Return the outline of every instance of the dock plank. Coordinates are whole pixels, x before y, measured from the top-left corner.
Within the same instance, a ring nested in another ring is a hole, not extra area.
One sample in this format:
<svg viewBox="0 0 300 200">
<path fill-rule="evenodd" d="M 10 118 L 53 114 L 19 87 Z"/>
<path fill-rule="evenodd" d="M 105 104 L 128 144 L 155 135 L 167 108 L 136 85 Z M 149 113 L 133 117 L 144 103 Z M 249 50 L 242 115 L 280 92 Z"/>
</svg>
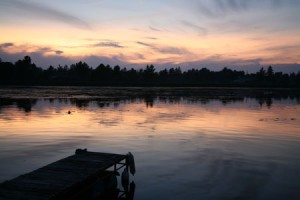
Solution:
<svg viewBox="0 0 300 200">
<path fill-rule="evenodd" d="M 67 157 L 52 163 L 36 170 L 0 184 L 0 200 L 5 199 L 36 199 L 43 200 L 56 199 L 55 196 L 62 196 L 63 193 L 75 191 L 86 183 L 96 179 L 104 173 L 104 171 L 125 159 L 127 155 L 93 152 L 84 152 Z"/>
</svg>

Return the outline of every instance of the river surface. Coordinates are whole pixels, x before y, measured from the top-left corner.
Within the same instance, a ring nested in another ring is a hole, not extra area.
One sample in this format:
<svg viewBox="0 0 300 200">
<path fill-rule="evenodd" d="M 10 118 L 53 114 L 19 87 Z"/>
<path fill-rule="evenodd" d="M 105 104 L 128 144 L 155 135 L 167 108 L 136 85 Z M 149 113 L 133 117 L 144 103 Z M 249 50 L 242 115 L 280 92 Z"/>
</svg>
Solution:
<svg viewBox="0 0 300 200">
<path fill-rule="evenodd" d="M 205 88 L 108 88 L 86 87 L 32 87 L 28 88 L 2 87 L 0 93 L 0 182 L 16 177 L 74 153 L 76 148 L 86 148 L 90 151 L 117 153 L 124 154 L 131 151 L 135 157 L 137 172 L 132 179 L 136 183 L 135 200 L 172 199 L 210 200 L 217 199 L 300 199 L 300 96 L 298 90 L 275 89 Z"/>
</svg>

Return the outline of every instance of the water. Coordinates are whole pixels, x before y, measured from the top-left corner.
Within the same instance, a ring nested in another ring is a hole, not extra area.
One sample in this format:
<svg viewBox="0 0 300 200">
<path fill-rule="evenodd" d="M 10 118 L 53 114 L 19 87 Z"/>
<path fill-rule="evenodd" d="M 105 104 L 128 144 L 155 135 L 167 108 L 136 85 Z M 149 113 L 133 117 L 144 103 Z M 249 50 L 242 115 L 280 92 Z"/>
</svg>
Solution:
<svg viewBox="0 0 300 200">
<path fill-rule="evenodd" d="M 251 199 L 300 199 L 300 96 L 298 90 L 266 90 L 214 88 L 210 89 L 200 88 L 114 88 L 48 87 L 16 88 L 0 88 L 0 182 L 10 179 L 74 153 L 76 148 L 87 148 L 92 151 L 119 153 L 133 152 L 136 162 L 137 172 L 133 179 L 136 184 L 135 199 Z"/>
</svg>

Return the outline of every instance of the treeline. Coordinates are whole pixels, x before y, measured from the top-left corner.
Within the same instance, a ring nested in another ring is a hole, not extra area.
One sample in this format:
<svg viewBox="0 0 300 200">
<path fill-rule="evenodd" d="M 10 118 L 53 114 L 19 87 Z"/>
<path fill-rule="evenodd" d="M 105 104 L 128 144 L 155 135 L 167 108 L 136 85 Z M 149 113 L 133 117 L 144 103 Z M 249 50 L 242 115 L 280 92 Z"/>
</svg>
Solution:
<svg viewBox="0 0 300 200">
<path fill-rule="evenodd" d="M 158 73 L 153 65 L 148 65 L 143 69 L 132 69 L 122 68 L 117 65 L 113 67 L 107 65 L 101 64 L 94 69 L 84 62 L 80 62 L 67 66 L 61 66 L 57 67 L 49 66 L 48 69 L 43 69 L 33 64 L 29 56 L 25 56 L 25 58 L 14 63 L 0 61 L 0 84 L 13 85 L 88 85 L 111 86 L 239 86 L 262 87 L 300 87 L 300 72 L 288 74 L 280 72 L 274 72 L 270 65 L 267 69 L 261 68 L 258 72 L 249 74 L 242 71 L 232 70 L 226 67 L 219 71 L 211 71 L 207 68 L 197 69 L 191 69 L 183 72 L 180 67 L 161 70 Z"/>
</svg>

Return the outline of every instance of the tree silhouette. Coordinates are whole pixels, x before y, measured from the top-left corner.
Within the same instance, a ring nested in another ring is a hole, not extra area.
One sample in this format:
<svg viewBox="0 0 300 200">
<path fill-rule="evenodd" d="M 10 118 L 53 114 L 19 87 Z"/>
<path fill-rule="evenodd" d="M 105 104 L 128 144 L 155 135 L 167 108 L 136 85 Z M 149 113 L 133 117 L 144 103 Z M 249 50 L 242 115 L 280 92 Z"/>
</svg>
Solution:
<svg viewBox="0 0 300 200">
<path fill-rule="evenodd" d="M 272 66 L 269 66 L 267 70 L 267 76 L 269 77 L 273 77 L 274 73 Z"/>
<path fill-rule="evenodd" d="M 132 68 L 128 70 L 117 65 L 112 68 L 110 65 L 99 64 L 95 69 L 91 68 L 87 63 L 81 61 L 69 66 L 62 66 L 54 67 L 50 65 L 47 69 L 42 69 L 34 64 L 29 56 L 25 56 L 22 60 L 19 60 L 14 63 L 4 62 L 0 58 L 0 84 L 31 85 L 77 85 L 122 86 L 225 86 L 278 87 L 300 87 L 300 71 L 297 73 L 285 74 L 281 72 L 274 72 L 271 65 L 266 70 L 262 67 L 258 72 L 251 74 L 242 71 L 238 71 L 225 67 L 219 71 L 211 71 L 207 68 L 195 69 L 190 69 L 186 71 L 182 71 L 180 67 L 165 69 L 157 72 L 154 65 L 148 65 L 143 69 L 136 70 Z"/>
<path fill-rule="evenodd" d="M 143 72 L 142 71 L 145 80 L 148 81 L 154 81 L 155 77 L 155 67 L 152 65 L 149 66 L 148 64 Z"/>
<path fill-rule="evenodd" d="M 82 62 L 80 60 L 80 62 L 73 64 L 70 67 L 69 73 L 73 80 L 84 81 L 86 81 L 90 79 L 91 71 L 90 67 L 86 64 L 88 63 Z"/>
<path fill-rule="evenodd" d="M 14 71 L 17 78 L 17 79 L 22 81 L 25 80 L 29 80 L 32 82 L 38 81 L 39 79 L 40 77 L 41 79 L 42 70 L 41 68 L 37 68 L 35 64 L 31 62 L 31 58 L 29 56 L 25 56 L 23 60 L 19 60 L 15 63 L 14 67 L 15 69 Z"/>
</svg>

